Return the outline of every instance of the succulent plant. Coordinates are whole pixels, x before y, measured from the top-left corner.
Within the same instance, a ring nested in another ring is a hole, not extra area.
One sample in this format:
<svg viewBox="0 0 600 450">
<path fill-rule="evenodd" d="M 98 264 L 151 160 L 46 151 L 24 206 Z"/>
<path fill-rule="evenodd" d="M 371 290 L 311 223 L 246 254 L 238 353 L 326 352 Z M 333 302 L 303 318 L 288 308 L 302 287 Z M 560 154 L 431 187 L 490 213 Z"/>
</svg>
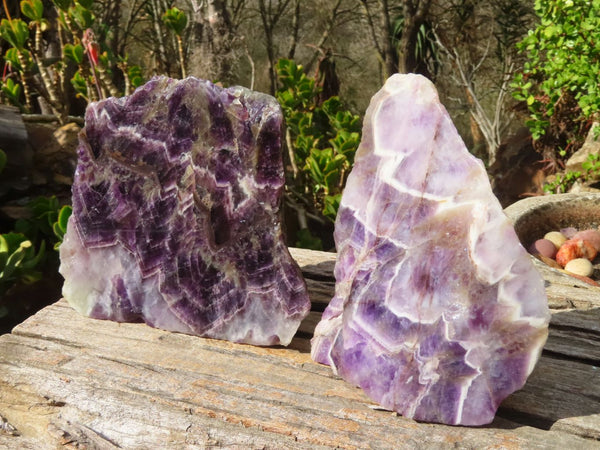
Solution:
<svg viewBox="0 0 600 450">
<path fill-rule="evenodd" d="M 39 280 L 43 274 L 36 269 L 44 258 L 45 250 L 45 244 L 43 240 L 37 253 L 31 241 L 24 234 L 11 232 L 0 235 L 0 295 L 3 295 L 15 282 L 32 283 Z"/>
</svg>

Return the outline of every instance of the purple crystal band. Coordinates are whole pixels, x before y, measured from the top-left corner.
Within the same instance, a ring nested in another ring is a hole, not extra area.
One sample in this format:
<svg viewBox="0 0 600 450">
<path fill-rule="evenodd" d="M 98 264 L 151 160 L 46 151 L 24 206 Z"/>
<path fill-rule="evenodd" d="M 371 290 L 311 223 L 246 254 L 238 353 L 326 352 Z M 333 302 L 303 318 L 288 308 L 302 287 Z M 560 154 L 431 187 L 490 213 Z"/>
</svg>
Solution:
<svg viewBox="0 0 600 450">
<path fill-rule="evenodd" d="M 82 313 L 95 318 L 123 321 L 143 321 L 156 327 L 204 336 L 262 345 L 287 344 L 311 306 L 303 279 L 285 244 L 280 222 L 280 206 L 284 179 L 281 152 L 282 112 L 274 98 L 239 87 L 224 89 L 209 82 L 193 78 L 177 81 L 163 77 L 153 79 L 129 97 L 109 99 L 89 105 L 78 151 L 79 159 L 73 186 L 73 212 L 61 251 L 61 272 L 66 279 L 63 292 L 67 300 Z"/>
<path fill-rule="evenodd" d="M 363 389 L 373 399 L 385 407 L 417 420 L 450 424 L 477 425 L 491 422 L 501 401 L 524 384 L 540 354 L 546 339 L 549 315 L 543 282 L 492 192 L 483 164 L 468 152 L 429 80 L 417 75 L 394 75 L 372 100 L 365 118 L 362 141 L 342 199 L 334 231 L 338 256 L 335 268 L 336 292 L 317 327 L 312 342 L 312 356 L 316 361 L 330 365 L 340 376 Z"/>
</svg>

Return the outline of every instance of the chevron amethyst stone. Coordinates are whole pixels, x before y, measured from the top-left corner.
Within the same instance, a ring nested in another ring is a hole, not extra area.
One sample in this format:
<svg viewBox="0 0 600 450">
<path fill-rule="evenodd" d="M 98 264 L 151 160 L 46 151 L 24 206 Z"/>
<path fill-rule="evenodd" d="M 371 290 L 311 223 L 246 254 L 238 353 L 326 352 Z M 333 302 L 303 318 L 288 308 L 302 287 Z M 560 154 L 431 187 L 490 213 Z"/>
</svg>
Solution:
<svg viewBox="0 0 600 450">
<path fill-rule="evenodd" d="M 483 164 L 468 152 L 440 101 L 432 83 L 418 75 L 393 75 L 372 100 L 365 118 L 362 141 L 340 205 L 335 230 L 337 251 L 335 295 L 317 327 L 312 343 L 312 358 L 331 367 L 344 379 L 357 385 L 382 406 L 417 420 L 450 424 L 477 425 L 491 422 L 502 399 L 523 386 L 536 363 L 547 337 L 549 314 L 543 283 L 491 190 Z"/>
<path fill-rule="evenodd" d="M 163 77 L 153 79 L 129 97 L 109 99 L 91 104 L 86 113 L 86 125 L 80 137 L 79 158 L 73 186 L 73 211 L 64 241 L 60 248 L 61 272 L 65 279 L 63 295 L 74 308 L 89 317 L 126 322 L 143 321 L 154 327 L 191 334 L 259 345 L 288 344 L 310 308 L 305 283 L 285 244 L 280 221 L 280 203 L 284 181 L 280 136 L 283 114 L 274 98 L 239 87 L 223 89 L 207 81 L 191 78 L 179 81 Z"/>
</svg>

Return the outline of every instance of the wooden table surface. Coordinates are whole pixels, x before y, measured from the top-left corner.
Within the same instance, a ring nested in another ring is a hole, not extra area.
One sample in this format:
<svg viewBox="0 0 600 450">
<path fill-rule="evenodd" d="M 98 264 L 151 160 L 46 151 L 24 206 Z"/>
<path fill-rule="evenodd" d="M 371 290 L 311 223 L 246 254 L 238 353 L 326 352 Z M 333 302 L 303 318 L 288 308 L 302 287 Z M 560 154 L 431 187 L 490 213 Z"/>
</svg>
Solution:
<svg viewBox="0 0 600 450">
<path fill-rule="evenodd" d="M 289 347 L 261 348 L 161 331 L 142 324 L 121 324 L 80 317 L 63 299 L 46 308 L 0 338 L 0 448 L 19 449 L 72 448 L 177 448 L 486 448 L 505 449 L 552 448 L 563 449 L 600 448 L 600 288 L 589 287 L 560 273 L 546 281 L 552 315 L 550 336 L 539 363 L 524 388 L 504 401 L 492 425 L 481 427 L 459 427 L 419 423 L 378 408 L 357 388 L 332 375 L 330 368 L 310 361 L 310 338 L 321 312 L 332 295 L 334 254 L 292 249 L 292 254 L 302 267 L 314 307 Z"/>
</svg>

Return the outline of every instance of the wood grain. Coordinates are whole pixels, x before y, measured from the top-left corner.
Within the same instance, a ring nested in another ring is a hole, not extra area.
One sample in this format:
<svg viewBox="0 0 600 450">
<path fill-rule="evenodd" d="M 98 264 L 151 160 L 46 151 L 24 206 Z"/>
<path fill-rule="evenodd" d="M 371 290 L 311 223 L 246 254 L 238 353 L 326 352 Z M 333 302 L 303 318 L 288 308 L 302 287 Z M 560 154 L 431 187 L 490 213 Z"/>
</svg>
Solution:
<svg viewBox="0 0 600 450">
<path fill-rule="evenodd" d="M 336 255 L 292 249 L 292 253 L 302 266 L 315 306 L 289 347 L 257 347 L 195 337 L 154 329 L 142 324 L 123 324 L 80 317 L 63 299 L 43 310 L 0 338 L 0 414 L 20 435 L 0 432 L 0 448 L 177 448 L 450 448 L 600 448 L 600 386 L 595 361 L 600 362 L 595 344 L 599 329 L 597 308 L 580 311 L 562 310 L 554 314 L 548 348 L 524 389 L 505 400 L 495 421 L 488 427 L 457 427 L 418 423 L 379 408 L 356 388 L 333 375 L 328 367 L 310 361 L 310 338 L 323 306 L 333 293 L 332 267 Z"/>
</svg>

